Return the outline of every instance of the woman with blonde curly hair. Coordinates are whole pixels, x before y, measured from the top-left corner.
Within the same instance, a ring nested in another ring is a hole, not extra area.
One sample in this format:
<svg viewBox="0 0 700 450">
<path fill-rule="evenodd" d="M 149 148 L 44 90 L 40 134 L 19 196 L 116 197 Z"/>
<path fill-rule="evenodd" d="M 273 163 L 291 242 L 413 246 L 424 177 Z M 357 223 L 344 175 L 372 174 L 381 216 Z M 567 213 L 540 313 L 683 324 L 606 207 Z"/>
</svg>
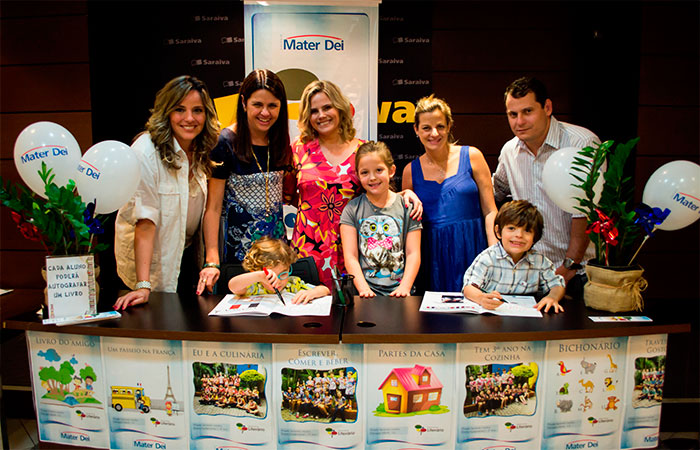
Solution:
<svg viewBox="0 0 700 450">
<path fill-rule="evenodd" d="M 114 308 L 119 309 L 147 302 L 151 290 L 167 292 L 194 290 L 199 270 L 203 260 L 203 247 L 201 243 L 201 223 L 207 195 L 207 177 L 211 171 L 209 154 L 217 141 L 219 126 L 213 102 L 204 83 L 192 76 L 179 76 L 169 81 L 157 94 L 145 131 L 138 135 L 131 146 L 140 161 L 141 180 L 132 199 L 119 210 L 115 224 L 115 251 L 118 275 L 131 291 L 117 299 Z"/>
<path fill-rule="evenodd" d="M 329 81 L 317 80 L 307 85 L 302 94 L 298 125 L 301 135 L 293 147 L 294 162 L 297 169 L 298 211 L 292 240 L 292 244 L 302 257 L 312 256 L 317 266 L 321 282 L 328 287 L 332 286 L 331 268 L 337 267 L 341 271 L 345 270 L 339 230 L 341 214 L 347 203 L 361 192 L 361 186 L 355 170 L 355 152 L 364 141 L 355 137 L 352 106 L 336 85 Z M 412 192 L 403 199 L 415 205 L 411 217 L 418 219 L 423 211 L 419 200 Z"/>
<path fill-rule="evenodd" d="M 275 289 L 295 294 L 292 303 L 306 303 L 310 300 L 330 294 L 330 290 L 325 286 L 314 286 L 306 283 L 297 276 L 293 276 L 291 266 L 297 259 L 297 254 L 290 246 L 280 239 L 264 236 L 252 244 L 242 263 L 244 269 L 249 272 L 231 278 L 228 284 L 230 291 L 238 295 L 251 295 L 274 294 Z"/>
</svg>

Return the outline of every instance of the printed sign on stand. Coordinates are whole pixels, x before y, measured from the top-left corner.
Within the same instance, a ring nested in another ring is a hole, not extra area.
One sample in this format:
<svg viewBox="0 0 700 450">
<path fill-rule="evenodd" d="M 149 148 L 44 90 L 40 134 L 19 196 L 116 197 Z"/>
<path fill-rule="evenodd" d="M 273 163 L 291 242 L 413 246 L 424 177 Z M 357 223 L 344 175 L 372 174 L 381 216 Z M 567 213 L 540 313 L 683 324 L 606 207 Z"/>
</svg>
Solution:
<svg viewBox="0 0 700 450">
<path fill-rule="evenodd" d="M 39 437 L 41 441 L 67 445 L 102 448 L 108 447 L 108 431 L 105 407 L 108 403 L 105 386 L 105 376 L 100 355 L 100 338 L 96 336 L 87 336 L 27 331 L 35 406 L 38 422 Z"/>
<path fill-rule="evenodd" d="M 272 344 L 203 342 L 183 341 L 183 348 L 186 368 L 187 400 L 190 404 L 190 449 L 257 448 L 276 448 L 274 428 L 274 418 L 277 411 L 272 400 L 274 393 L 271 387 L 270 378 L 272 366 Z"/>
<path fill-rule="evenodd" d="M 298 135 L 297 121 L 299 117 L 301 95 L 305 86 L 316 80 L 331 80 L 351 102 L 356 136 L 365 139 L 376 139 L 377 119 L 377 62 L 378 8 L 369 1 L 363 4 L 307 5 L 272 2 L 263 5 L 246 2 L 244 12 L 246 72 L 261 68 L 266 68 L 276 73 L 284 83 L 289 105 L 290 132 L 293 141 Z"/>
<path fill-rule="evenodd" d="M 274 344 L 273 348 L 274 360 L 273 388 L 275 392 L 274 398 L 279 400 L 273 408 L 277 417 L 278 439 L 277 449 L 294 448 L 303 449 L 314 447 L 333 449 L 363 449 L 363 432 L 364 424 L 361 410 L 367 407 L 361 392 L 362 384 L 366 382 L 362 365 L 362 344 L 324 345 Z"/>
<path fill-rule="evenodd" d="M 82 316 L 96 313 L 96 289 L 94 255 L 90 255 L 57 257 L 46 256 L 46 270 L 48 309 L 49 318 Z"/>
<path fill-rule="evenodd" d="M 627 370 L 625 396 L 625 418 L 622 433 L 622 443 L 621 448 L 654 448 L 658 445 L 661 408 L 663 397 L 666 357 L 667 335 L 658 335 L 634 336 L 629 338 L 627 354 Z"/>
<path fill-rule="evenodd" d="M 544 402 L 542 397 L 545 390 L 542 371 L 544 364 L 545 341 L 530 341 L 526 342 L 482 343 L 464 343 L 457 346 L 456 382 L 457 388 L 457 449 L 503 448 L 518 449 L 539 449 L 541 433 L 540 426 Z"/>
<path fill-rule="evenodd" d="M 365 366 L 367 370 L 367 382 L 365 388 L 367 403 L 367 428 L 366 449 L 394 448 L 398 445 L 403 447 L 418 448 L 454 448 L 453 428 L 455 406 L 454 402 L 455 390 L 454 380 L 455 344 L 365 344 Z"/>
</svg>

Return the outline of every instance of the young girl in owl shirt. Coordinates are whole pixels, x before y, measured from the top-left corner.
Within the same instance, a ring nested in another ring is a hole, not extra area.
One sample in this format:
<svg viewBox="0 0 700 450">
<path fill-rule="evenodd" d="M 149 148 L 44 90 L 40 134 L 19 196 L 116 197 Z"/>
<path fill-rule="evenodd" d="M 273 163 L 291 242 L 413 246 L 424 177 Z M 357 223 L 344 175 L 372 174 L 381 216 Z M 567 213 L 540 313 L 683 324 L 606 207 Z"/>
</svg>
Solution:
<svg viewBox="0 0 700 450">
<path fill-rule="evenodd" d="M 399 297 L 409 296 L 420 265 L 420 253 L 421 223 L 412 219 L 401 197 L 390 189 L 391 180 L 396 170 L 391 153 L 385 143 L 369 141 L 358 147 L 355 158 L 356 171 L 365 192 L 348 203 L 342 214 L 340 222 L 340 231 L 345 263 L 348 273 L 354 276 L 354 283 L 361 297 L 373 297 L 377 295 L 387 295 Z"/>
</svg>

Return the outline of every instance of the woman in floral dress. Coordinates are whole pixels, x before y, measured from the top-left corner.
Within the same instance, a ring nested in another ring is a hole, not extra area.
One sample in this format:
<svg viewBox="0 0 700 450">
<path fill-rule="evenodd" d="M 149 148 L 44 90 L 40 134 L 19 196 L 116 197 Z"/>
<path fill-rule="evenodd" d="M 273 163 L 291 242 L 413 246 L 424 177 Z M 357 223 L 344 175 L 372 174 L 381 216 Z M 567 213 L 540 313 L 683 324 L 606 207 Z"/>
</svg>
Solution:
<svg viewBox="0 0 700 450">
<path fill-rule="evenodd" d="M 320 80 L 309 84 L 302 93 L 299 122 L 300 136 L 293 146 L 293 157 L 297 172 L 297 186 L 299 198 L 298 211 L 291 245 L 297 248 L 301 257 L 312 256 L 316 262 L 321 282 L 332 289 L 332 269 L 337 268 L 341 272 L 345 271 L 339 232 L 340 217 L 349 200 L 359 194 L 361 186 L 355 170 L 355 151 L 364 142 L 354 136 L 356 131 L 353 125 L 351 104 L 334 83 Z M 413 192 L 406 196 L 414 206 L 415 217 L 420 217 L 422 206 Z"/>
</svg>

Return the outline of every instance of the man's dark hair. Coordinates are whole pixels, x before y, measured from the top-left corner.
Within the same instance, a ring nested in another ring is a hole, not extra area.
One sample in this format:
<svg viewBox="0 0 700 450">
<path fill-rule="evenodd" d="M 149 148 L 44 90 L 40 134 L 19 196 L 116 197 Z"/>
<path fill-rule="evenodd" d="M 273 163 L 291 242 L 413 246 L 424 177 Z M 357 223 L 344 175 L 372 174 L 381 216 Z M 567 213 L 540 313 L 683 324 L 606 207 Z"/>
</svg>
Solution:
<svg viewBox="0 0 700 450">
<path fill-rule="evenodd" d="M 512 82 L 506 89 L 504 96 L 504 102 L 506 101 L 509 94 L 514 98 L 521 98 L 525 96 L 530 92 L 533 92 L 535 96 L 535 100 L 544 107 L 546 100 L 550 98 L 546 86 L 539 79 L 532 77 L 521 77 Z"/>
<path fill-rule="evenodd" d="M 494 222 L 494 228 L 498 226 L 498 235 L 502 235 L 502 230 L 508 225 L 513 225 L 519 227 L 525 226 L 526 231 L 532 231 L 534 235 L 533 245 L 539 241 L 542 235 L 544 225 L 542 215 L 538 210 L 536 206 L 525 200 L 518 200 L 509 202 L 503 205 L 498 212 Z"/>
</svg>

